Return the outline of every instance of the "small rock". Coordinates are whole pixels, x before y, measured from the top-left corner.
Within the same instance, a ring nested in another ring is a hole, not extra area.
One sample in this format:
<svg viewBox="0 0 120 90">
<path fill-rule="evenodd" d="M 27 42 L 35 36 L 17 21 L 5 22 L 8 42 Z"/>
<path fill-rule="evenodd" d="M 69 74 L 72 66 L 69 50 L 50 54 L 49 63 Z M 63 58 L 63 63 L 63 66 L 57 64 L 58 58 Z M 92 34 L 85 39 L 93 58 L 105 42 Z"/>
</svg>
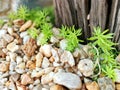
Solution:
<svg viewBox="0 0 120 90">
<path fill-rule="evenodd" d="M 39 52 L 36 56 L 36 67 L 41 67 L 43 58 L 43 55 Z"/>
<path fill-rule="evenodd" d="M 30 37 L 31 36 L 27 35 L 23 37 L 23 44 L 24 44 L 29 41 Z"/>
<path fill-rule="evenodd" d="M 73 53 L 73 57 L 80 59 L 80 51 L 77 47 Z"/>
<path fill-rule="evenodd" d="M 9 70 L 9 62 L 4 61 L 0 63 L 0 68 L 1 66 L 0 70 L 1 72 L 5 72 Z"/>
<path fill-rule="evenodd" d="M 0 58 L 5 58 L 6 56 L 6 55 L 0 48 Z"/>
<path fill-rule="evenodd" d="M 20 27 L 24 24 L 24 20 L 20 19 L 17 19 L 13 21 L 13 23 L 16 27 Z"/>
<path fill-rule="evenodd" d="M 25 45 L 22 46 L 22 49 L 26 56 L 31 57 L 33 54 L 34 56 L 34 53 L 37 48 L 36 41 L 34 39 L 30 38 Z"/>
<path fill-rule="evenodd" d="M 25 69 L 25 62 L 23 62 L 19 64 L 16 66 L 21 69 Z"/>
<path fill-rule="evenodd" d="M 40 70 L 40 71 L 33 70 L 31 74 L 31 77 L 35 77 L 39 78 L 40 77 L 44 74 L 44 70 Z"/>
<path fill-rule="evenodd" d="M 39 83 L 37 86 L 33 87 L 33 90 L 42 90 L 42 87 Z"/>
<path fill-rule="evenodd" d="M 16 73 L 16 74 L 11 75 L 12 80 L 15 82 L 19 79 L 20 75 L 21 74 Z"/>
<path fill-rule="evenodd" d="M 118 83 L 120 83 L 120 70 L 118 69 L 113 70 L 115 71 L 116 78 L 115 82 Z"/>
<path fill-rule="evenodd" d="M 54 67 L 49 67 L 44 69 L 43 69 L 45 74 L 47 74 L 53 71 L 54 69 Z"/>
<path fill-rule="evenodd" d="M 69 51 L 63 51 L 65 52 L 61 55 L 60 60 L 62 63 L 68 62 L 68 63 L 71 67 L 75 65 L 75 61 L 73 57 L 71 52 Z"/>
<path fill-rule="evenodd" d="M 16 43 L 14 41 L 12 42 L 7 45 L 7 49 L 12 52 L 14 52 L 18 50 L 19 49 L 19 45 L 16 45 Z"/>
<path fill-rule="evenodd" d="M 86 86 L 87 90 L 100 90 L 98 84 L 94 81 L 95 82 L 87 83 L 86 82 Z"/>
<path fill-rule="evenodd" d="M 83 75 L 87 77 L 92 75 L 93 74 L 93 70 L 94 68 L 92 60 L 88 59 L 83 59 L 79 61 L 78 68 L 80 71 L 81 73 L 82 71 Z"/>
<path fill-rule="evenodd" d="M 120 90 L 120 84 L 115 84 L 115 90 Z"/>
<path fill-rule="evenodd" d="M 98 84 L 100 88 L 100 90 L 115 90 L 115 85 L 110 78 L 106 77 L 101 77 L 103 78 L 98 78 Z"/>
<path fill-rule="evenodd" d="M 1 37 L 9 43 L 12 41 L 13 41 L 14 38 L 8 34 L 5 34 Z"/>
<path fill-rule="evenodd" d="M 51 52 L 53 57 L 55 61 L 55 62 L 59 62 L 59 57 L 58 52 L 54 49 L 52 47 Z"/>
<path fill-rule="evenodd" d="M 16 82 L 17 90 L 29 90 L 26 88 L 27 87 L 21 84 L 19 83 L 21 82 Z"/>
<path fill-rule="evenodd" d="M 50 87 L 50 90 L 67 90 L 67 89 L 60 85 L 54 85 Z"/>
<path fill-rule="evenodd" d="M 7 53 L 9 54 L 10 58 L 11 61 L 15 61 L 17 56 L 17 54 L 12 52 Z"/>
<path fill-rule="evenodd" d="M 21 74 L 25 73 L 25 70 L 18 67 L 16 67 L 15 70 L 17 73 Z"/>
<path fill-rule="evenodd" d="M 47 68 L 50 64 L 49 60 L 47 59 L 49 58 L 44 57 L 43 60 L 42 64 L 42 68 Z"/>
<path fill-rule="evenodd" d="M 17 56 L 16 59 L 17 64 L 19 64 L 24 60 L 19 56 Z"/>
<path fill-rule="evenodd" d="M 54 74 L 56 73 L 53 72 L 48 73 L 47 75 L 43 75 L 41 78 L 41 84 L 46 84 L 50 83 L 53 79 Z"/>
<path fill-rule="evenodd" d="M 82 83 L 80 78 L 78 77 L 80 76 L 76 76 L 78 75 L 71 73 L 59 72 L 55 74 L 53 78 L 54 83 L 56 83 L 64 86 L 70 89 L 80 89 L 82 87 Z"/>
<path fill-rule="evenodd" d="M 7 30 L 10 35 L 12 35 L 14 33 L 13 28 L 9 27 L 8 26 Z"/>
<path fill-rule="evenodd" d="M 120 63 L 120 54 L 116 57 L 116 61 Z"/>
<path fill-rule="evenodd" d="M 50 42 L 53 44 L 58 43 L 60 41 L 54 36 L 53 35 L 50 39 Z"/>
<path fill-rule="evenodd" d="M 24 73 L 21 77 L 21 84 L 25 85 L 33 83 L 33 79 L 29 76 L 31 75 L 25 74 Z"/>
<path fill-rule="evenodd" d="M 5 39 L 0 38 L 0 48 L 5 48 L 7 45 L 7 41 L 3 40 Z"/>
<path fill-rule="evenodd" d="M 49 60 L 52 64 L 54 61 L 54 57 L 52 55 L 49 59 Z"/>
<path fill-rule="evenodd" d="M 22 32 L 24 31 L 32 25 L 32 21 L 30 20 L 29 19 L 26 23 L 21 26 L 19 31 Z"/>
<path fill-rule="evenodd" d="M 26 67 L 33 70 L 33 68 L 34 70 L 36 66 L 34 62 L 32 61 L 27 61 Z"/>
<path fill-rule="evenodd" d="M 23 38 L 27 35 L 29 34 L 27 33 L 29 32 L 25 31 L 20 33 L 20 37 Z"/>
<path fill-rule="evenodd" d="M 5 30 L 0 30 L 0 38 L 8 32 Z"/>
<path fill-rule="evenodd" d="M 67 46 L 67 41 L 68 40 L 64 39 L 60 41 L 60 48 L 63 50 L 65 50 Z"/>
<path fill-rule="evenodd" d="M 34 85 L 36 85 L 40 84 L 40 80 L 38 79 L 36 79 L 33 84 Z"/>
<path fill-rule="evenodd" d="M 60 30 L 61 29 L 53 27 L 52 31 L 54 36 L 58 38 L 59 40 Z"/>
<path fill-rule="evenodd" d="M 46 57 L 50 57 L 52 55 L 51 50 L 52 49 L 51 45 L 47 44 L 46 44 L 42 46 L 41 45 L 40 52 Z"/>
<path fill-rule="evenodd" d="M 14 71 L 16 66 L 17 66 L 17 63 L 15 61 L 11 61 L 10 64 L 9 69 L 11 70 L 9 71 Z"/>
<path fill-rule="evenodd" d="M 9 87 L 10 90 L 17 90 L 15 85 L 13 81 L 11 81 Z"/>
</svg>

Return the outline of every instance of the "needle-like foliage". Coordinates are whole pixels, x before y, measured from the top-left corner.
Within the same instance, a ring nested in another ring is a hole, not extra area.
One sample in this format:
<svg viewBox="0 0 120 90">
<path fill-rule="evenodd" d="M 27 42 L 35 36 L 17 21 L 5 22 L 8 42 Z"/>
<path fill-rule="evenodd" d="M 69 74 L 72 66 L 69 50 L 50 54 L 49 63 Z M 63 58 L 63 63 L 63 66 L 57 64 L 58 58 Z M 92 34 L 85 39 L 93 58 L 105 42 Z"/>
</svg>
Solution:
<svg viewBox="0 0 120 90">
<path fill-rule="evenodd" d="M 96 50 L 92 50 L 95 52 L 93 52 L 95 56 L 94 56 L 94 58 L 96 61 L 99 57 L 99 62 L 100 66 L 99 66 L 101 71 L 101 75 L 102 74 L 109 77 L 110 78 L 114 81 L 116 79 L 116 75 L 115 74 L 114 69 L 120 67 L 114 58 L 113 50 L 116 49 L 112 47 L 115 45 L 117 45 L 110 40 L 113 38 L 113 34 L 111 33 L 107 34 L 108 30 L 106 30 L 102 32 L 100 27 L 95 27 L 97 28 L 94 28 L 93 36 L 88 39 L 94 42 L 92 44 L 98 49 L 97 52 L 94 51 Z M 96 53 L 99 52 L 99 56 L 96 56 L 97 54 Z M 95 68 L 98 70 L 98 67 Z"/>
<path fill-rule="evenodd" d="M 81 29 L 75 30 L 74 26 L 69 28 L 70 27 L 62 26 L 60 36 L 66 39 L 67 41 L 67 45 L 66 50 L 71 51 L 71 52 L 74 51 L 74 50 L 78 45 L 80 41 L 83 41 L 79 39 L 78 40 L 78 36 L 82 35 L 81 34 Z"/>
</svg>

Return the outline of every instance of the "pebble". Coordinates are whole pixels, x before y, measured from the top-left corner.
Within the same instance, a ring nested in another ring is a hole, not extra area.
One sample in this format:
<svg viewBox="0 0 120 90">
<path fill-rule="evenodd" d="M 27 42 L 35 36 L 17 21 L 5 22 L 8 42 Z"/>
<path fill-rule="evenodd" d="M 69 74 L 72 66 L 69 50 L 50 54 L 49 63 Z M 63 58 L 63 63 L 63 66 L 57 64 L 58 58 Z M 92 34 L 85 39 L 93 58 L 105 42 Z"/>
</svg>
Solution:
<svg viewBox="0 0 120 90">
<path fill-rule="evenodd" d="M 115 60 L 120 63 L 120 53 L 116 58 Z"/>
<path fill-rule="evenodd" d="M 115 81 L 116 83 L 120 83 L 120 70 L 118 69 L 113 70 L 115 71 L 116 78 Z"/>
<path fill-rule="evenodd" d="M 79 61 L 78 68 L 79 69 L 81 73 L 83 73 L 84 76 L 88 77 L 92 75 L 93 74 L 93 70 L 94 68 L 92 60 L 88 59 L 83 59 Z"/>
<path fill-rule="evenodd" d="M 42 86 L 39 84 L 34 87 L 33 86 L 33 90 L 42 90 Z"/>
<path fill-rule="evenodd" d="M 59 72 L 58 72 L 54 75 L 53 79 L 54 83 L 56 83 L 64 86 L 68 88 L 73 90 L 74 89 L 80 89 L 82 87 L 82 83 L 80 78 L 78 78 L 80 77 L 75 74 L 71 73 Z"/>
<path fill-rule="evenodd" d="M 21 77 L 21 84 L 24 85 L 30 84 L 33 83 L 33 79 L 29 76 L 31 75 L 25 74 L 24 73 Z"/>
<path fill-rule="evenodd" d="M 23 44 L 25 44 L 30 38 L 31 37 L 27 35 L 23 37 Z"/>
<path fill-rule="evenodd" d="M 71 52 L 69 51 L 63 51 L 65 52 L 61 55 L 60 60 L 62 63 L 68 62 L 68 63 L 72 68 L 75 64 L 75 61 Z"/>
<path fill-rule="evenodd" d="M 12 61 L 16 61 L 17 54 L 12 52 L 9 52 L 8 54 L 10 57 L 11 62 Z"/>
<path fill-rule="evenodd" d="M 115 85 L 110 78 L 106 77 L 101 77 L 103 78 L 98 78 L 98 84 L 100 88 L 100 90 L 115 90 Z"/>
<path fill-rule="evenodd" d="M 43 59 L 43 55 L 39 52 L 36 56 L 36 67 L 41 67 Z"/>
<path fill-rule="evenodd" d="M 59 41 L 55 36 L 51 36 L 50 41 L 52 44 L 55 44 L 59 42 Z"/>
<path fill-rule="evenodd" d="M 1 72 L 5 72 L 9 70 L 9 62 L 4 61 L 0 63 L 0 68 L 1 66 L 0 70 Z"/>
<path fill-rule="evenodd" d="M 7 45 L 7 49 L 12 52 L 14 52 L 18 50 L 19 48 L 18 44 L 17 46 L 15 42 L 12 42 Z"/>
<path fill-rule="evenodd" d="M 32 21 L 30 20 L 29 19 L 26 23 L 21 26 L 19 31 L 22 32 L 24 31 L 32 25 Z"/>
<path fill-rule="evenodd" d="M 38 79 L 36 79 L 33 84 L 34 85 L 36 85 L 40 84 L 40 80 Z"/>
<path fill-rule="evenodd" d="M 86 86 L 87 90 L 100 90 L 99 87 L 99 85 L 94 81 L 95 82 L 86 83 Z"/>
<path fill-rule="evenodd" d="M 12 80 L 15 82 L 20 78 L 20 74 L 16 73 L 16 74 L 11 75 Z"/>
<path fill-rule="evenodd" d="M 14 38 L 10 35 L 9 34 L 6 34 L 2 35 L 2 38 L 6 41 L 8 42 L 6 43 L 11 43 L 9 42 L 13 41 Z"/>
<path fill-rule="evenodd" d="M 4 40 L 6 39 L 0 38 L 0 48 L 5 48 L 7 45 L 7 41 Z"/>
<path fill-rule="evenodd" d="M 27 33 L 29 32 L 25 31 L 20 33 L 20 37 L 23 38 L 27 35 L 29 34 Z"/>
<path fill-rule="evenodd" d="M 24 60 L 19 56 L 17 56 L 16 59 L 17 64 L 19 64 Z"/>
<path fill-rule="evenodd" d="M 9 71 L 14 71 L 16 66 L 17 66 L 17 63 L 15 61 L 11 61 L 10 64 L 9 69 L 11 70 Z"/>
<path fill-rule="evenodd" d="M 54 85 L 50 87 L 50 90 L 68 90 L 66 88 L 60 85 Z"/>
<path fill-rule="evenodd" d="M 48 44 L 46 44 L 40 47 L 40 51 L 45 57 L 49 57 L 53 54 L 51 52 L 52 46 Z"/>
<path fill-rule="evenodd" d="M 10 90 L 17 90 L 16 87 L 16 86 L 13 81 L 11 81 L 9 87 Z"/>
<path fill-rule="evenodd" d="M 47 57 L 44 57 L 43 60 L 42 64 L 42 68 L 47 68 L 50 64 L 50 63 Z"/>
<path fill-rule="evenodd" d="M 120 90 L 120 84 L 118 83 L 119 84 L 115 84 L 115 90 Z"/>
<path fill-rule="evenodd" d="M 57 50 L 56 50 L 52 48 L 51 51 L 53 57 L 55 61 L 55 62 L 59 62 L 60 58 L 59 60 L 59 56 Z"/>
<path fill-rule="evenodd" d="M 7 31 L 5 30 L 0 30 L 0 38 L 3 38 L 1 37 L 7 33 Z"/>
<path fill-rule="evenodd" d="M 53 72 L 48 73 L 47 75 L 43 75 L 41 78 L 41 84 L 46 84 L 50 83 L 53 79 L 55 73 Z"/>
<path fill-rule="evenodd" d="M 21 84 L 19 84 L 21 83 L 17 81 L 16 83 L 17 89 L 18 90 L 27 90 L 26 86 L 25 86 Z"/>
<path fill-rule="evenodd" d="M 53 27 L 52 31 L 54 36 L 58 38 L 59 40 L 60 30 L 61 29 Z"/>
<path fill-rule="evenodd" d="M 30 61 L 27 61 L 26 67 L 33 70 L 33 68 L 34 70 L 36 66 L 34 62 L 29 60 Z"/>
<path fill-rule="evenodd" d="M 67 41 L 68 40 L 64 39 L 60 41 L 60 48 L 63 50 L 65 50 L 67 46 Z"/>
<path fill-rule="evenodd" d="M 21 69 L 25 69 L 25 62 L 21 62 L 23 63 L 17 64 L 19 65 L 15 66 Z"/>
<path fill-rule="evenodd" d="M 14 33 L 13 28 L 9 27 L 8 26 L 7 30 L 10 35 L 12 35 Z"/>
</svg>

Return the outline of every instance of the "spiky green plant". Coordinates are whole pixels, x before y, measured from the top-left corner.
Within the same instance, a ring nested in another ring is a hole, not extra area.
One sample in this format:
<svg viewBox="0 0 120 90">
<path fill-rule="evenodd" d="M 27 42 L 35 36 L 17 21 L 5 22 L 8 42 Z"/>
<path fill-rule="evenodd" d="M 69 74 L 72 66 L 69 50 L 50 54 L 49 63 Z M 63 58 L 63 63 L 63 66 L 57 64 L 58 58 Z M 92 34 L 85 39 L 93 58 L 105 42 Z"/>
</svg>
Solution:
<svg viewBox="0 0 120 90">
<path fill-rule="evenodd" d="M 52 26 L 48 23 L 44 23 L 41 27 L 41 33 L 43 34 L 43 38 L 40 39 L 39 42 L 42 46 L 43 45 L 47 43 L 53 34 L 51 30 Z"/>
<path fill-rule="evenodd" d="M 35 39 L 38 37 L 39 33 L 39 31 L 37 29 L 33 28 L 29 29 L 27 31 L 30 36 Z"/>
<path fill-rule="evenodd" d="M 110 78 L 114 81 L 116 79 L 116 75 L 115 74 L 114 69 L 120 67 L 114 58 L 114 55 L 113 50 L 116 48 L 112 47 L 116 45 L 116 43 L 114 43 L 110 40 L 113 38 L 113 34 L 111 33 L 107 34 L 108 32 L 108 30 L 106 30 L 102 32 L 100 27 L 95 27 L 97 28 L 94 28 L 93 36 L 88 39 L 92 41 L 93 41 L 92 46 L 96 47 L 98 49 L 96 50 L 92 50 L 95 52 L 93 52 L 95 56 L 94 57 L 95 60 L 98 60 L 94 62 L 98 62 L 98 66 L 95 66 L 95 69 L 99 70 L 98 69 L 99 66 L 99 69 L 101 73 L 102 74 L 109 77 Z M 99 55 L 96 54 L 99 53 Z M 94 47 L 93 49 L 95 49 Z"/>
<path fill-rule="evenodd" d="M 78 46 L 79 42 L 82 42 L 82 40 L 78 39 L 78 36 L 82 35 L 81 34 L 81 29 L 76 30 L 74 26 L 70 27 L 62 26 L 60 33 L 61 34 L 59 35 L 67 40 L 67 45 L 66 50 L 71 51 L 71 52 L 75 50 L 74 49 Z"/>
</svg>

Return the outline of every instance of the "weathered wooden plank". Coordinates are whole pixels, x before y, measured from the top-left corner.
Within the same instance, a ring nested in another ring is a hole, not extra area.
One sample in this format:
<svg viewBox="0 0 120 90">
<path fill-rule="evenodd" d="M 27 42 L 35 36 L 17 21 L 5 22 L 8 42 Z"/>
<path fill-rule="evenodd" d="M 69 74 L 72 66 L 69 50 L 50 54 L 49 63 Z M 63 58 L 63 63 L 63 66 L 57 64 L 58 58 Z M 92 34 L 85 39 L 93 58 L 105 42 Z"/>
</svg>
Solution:
<svg viewBox="0 0 120 90">
<path fill-rule="evenodd" d="M 88 0 L 76 0 L 75 5 L 76 3 L 75 7 L 76 5 L 76 9 L 78 24 L 79 28 L 82 28 L 83 30 L 84 38 L 88 38 L 90 35 L 90 31 L 89 31 L 87 18 L 88 12 L 88 7 L 87 9 L 88 5 Z"/>
<path fill-rule="evenodd" d="M 114 28 L 113 30 L 115 21 L 117 11 L 118 3 L 119 0 L 112 0 L 112 3 L 110 15 L 108 28 L 109 28 L 111 33 L 115 32 L 114 31 Z"/>
<path fill-rule="evenodd" d="M 108 5 L 107 0 L 91 0 L 91 4 L 90 17 L 90 21 L 91 33 L 93 29 L 93 27 L 100 26 L 102 29 L 103 31 L 105 29 L 107 17 Z"/>
</svg>

